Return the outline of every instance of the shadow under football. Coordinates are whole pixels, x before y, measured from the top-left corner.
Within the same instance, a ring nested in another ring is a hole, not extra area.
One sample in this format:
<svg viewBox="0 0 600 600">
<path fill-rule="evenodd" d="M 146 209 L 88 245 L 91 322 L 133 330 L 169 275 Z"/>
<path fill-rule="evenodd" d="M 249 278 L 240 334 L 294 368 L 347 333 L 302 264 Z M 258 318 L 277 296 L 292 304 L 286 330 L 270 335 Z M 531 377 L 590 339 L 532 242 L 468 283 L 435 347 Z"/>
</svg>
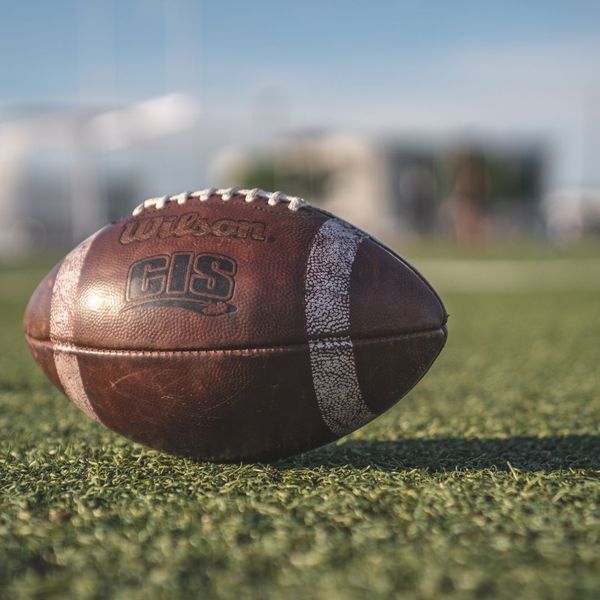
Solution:
<svg viewBox="0 0 600 600">
<path fill-rule="evenodd" d="M 279 468 L 351 467 L 359 469 L 370 468 L 388 472 L 416 469 L 426 469 L 432 472 L 440 472 L 458 470 L 486 470 L 492 468 L 507 472 L 511 467 L 522 472 L 547 472 L 565 469 L 600 469 L 600 436 L 590 435 L 568 435 L 543 437 L 523 436 L 502 439 L 488 438 L 457 438 L 411 439 L 388 441 L 351 440 L 339 445 L 332 445 L 277 463 Z"/>
</svg>

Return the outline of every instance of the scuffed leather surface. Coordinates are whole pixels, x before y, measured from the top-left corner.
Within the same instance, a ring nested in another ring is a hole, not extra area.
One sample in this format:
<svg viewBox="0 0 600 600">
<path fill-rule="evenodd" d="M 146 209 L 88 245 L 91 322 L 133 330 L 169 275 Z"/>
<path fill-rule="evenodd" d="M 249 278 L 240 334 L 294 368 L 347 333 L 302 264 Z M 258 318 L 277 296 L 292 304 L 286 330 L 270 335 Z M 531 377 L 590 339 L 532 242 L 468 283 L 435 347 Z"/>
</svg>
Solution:
<svg viewBox="0 0 600 600">
<path fill-rule="evenodd" d="M 279 458 L 324 444 L 336 438 L 323 422 L 313 388 L 305 314 L 305 274 L 308 255 L 316 232 L 331 215 L 313 208 L 292 212 L 283 204 L 272 207 L 263 202 L 247 203 L 239 195 L 224 203 L 220 198 L 144 211 L 139 217 L 128 217 L 103 229 L 88 249 L 73 305 L 74 321 L 70 338 L 50 341 L 49 322 L 53 285 L 60 262 L 33 293 L 23 321 L 32 354 L 54 384 L 62 389 L 53 356 L 53 346 L 76 355 L 85 392 L 100 421 L 112 429 L 151 447 L 204 459 L 226 460 Z M 338 334 L 352 340 L 360 389 L 370 411 L 376 415 L 388 409 L 421 378 L 444 346 L 446 313 L 437 295 L 413 268 L 375 240 L 365 236 L 358 249 L 350 278 L 350 329 Z M 207 253 L 232 258 L 238 266 L 230 304 L 236 309 L 213 317 L 176 306 L 130 306 L 127 301 L 127 279 L 132 263 L 152 256 L 171 255 L 175 252 Z M 180 217 L 192 210 L 211 222 L 221 219 L 264 223 L 264 240 L 208 235 L 159 238 L 126 244 L 119 242 L 125 227 L 137 219 Z"/>
<path fill-rule="evenodd" d="M 175 454 L 219 461 L 254 460 L 273 460 L 311 449 L 332 441 L 337 438 L 325 425 L 319 411 L 312 386 L 308 345 L 299 345 L 269 349 L 166 352 L 78 352 L 78 360 L 88 397 L 101 422 L 113 430 L 148 446 Z M 444 345 L 446 331 L 442 329 L 424 334 L 361 340 L 353 345 L 364 400 L 374 414 L 381 414 L 408 392 L 425 373 Z M 47 343 L 31 340 L 30 344 L 36 356 L 43 356 Z M 51 375 L 52 361 L 43 360 L 40 365 Z"/>
</svg>

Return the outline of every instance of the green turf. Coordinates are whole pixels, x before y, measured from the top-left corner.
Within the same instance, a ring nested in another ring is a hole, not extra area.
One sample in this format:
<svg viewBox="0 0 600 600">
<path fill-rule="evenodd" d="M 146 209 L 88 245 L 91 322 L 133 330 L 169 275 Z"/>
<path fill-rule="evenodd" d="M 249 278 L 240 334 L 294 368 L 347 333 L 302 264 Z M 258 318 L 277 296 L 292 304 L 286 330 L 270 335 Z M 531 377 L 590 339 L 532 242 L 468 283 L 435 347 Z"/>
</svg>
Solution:
<svg viewBox="0 0 600 600">
<path fill-rule="evenodd" d="M 450 314 L 448 347 L 422 383 L 388 414 L 338 444 L 275 465 L 227 465 L 199 464 L 162 455 L 133 444 L 87 420 L 47 383 L 28 355 L 19 331 L 23 304 L 41 270 L 0 272 L 0 597 L 13 598 L 308 598 L 598 598 L 600 583 L 600 379 L 600 293 L 594 289 L 444 294 Z"/>
</svg>

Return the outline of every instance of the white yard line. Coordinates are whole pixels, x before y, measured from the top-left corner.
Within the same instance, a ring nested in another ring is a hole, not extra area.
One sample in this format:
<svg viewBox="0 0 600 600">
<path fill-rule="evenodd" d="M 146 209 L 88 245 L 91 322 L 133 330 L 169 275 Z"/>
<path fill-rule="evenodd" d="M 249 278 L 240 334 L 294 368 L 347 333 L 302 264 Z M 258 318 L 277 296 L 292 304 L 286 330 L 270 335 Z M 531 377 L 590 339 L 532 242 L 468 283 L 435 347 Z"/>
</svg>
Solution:
<svg viewBox="0 0 600 600">
<path fill-rule="evenodd" d="M 509 292 L 548 291 L 600 291 L 600 259 L 587 259 L 506 260 L 460 260 L 426 259 L 413 261 L 415 265 L 434 287 L 444 291 L 471 292 Z"/>
</svg>

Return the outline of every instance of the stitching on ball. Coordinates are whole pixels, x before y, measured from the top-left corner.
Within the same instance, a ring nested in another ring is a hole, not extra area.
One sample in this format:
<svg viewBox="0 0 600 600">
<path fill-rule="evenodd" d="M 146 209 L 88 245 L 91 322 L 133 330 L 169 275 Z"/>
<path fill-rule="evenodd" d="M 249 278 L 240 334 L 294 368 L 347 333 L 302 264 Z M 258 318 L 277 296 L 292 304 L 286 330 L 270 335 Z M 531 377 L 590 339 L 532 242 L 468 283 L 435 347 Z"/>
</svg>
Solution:
<svg viewBox="0 0 600 600">
<path fill-rule="evenodd" d="M 181 205 L 185 204 L 191 199 L 196 199 L 201 202 L 205 202 L 211 197 L 216 195 L 221 197 L 221 201 L 227 202 L 236 195 L 244 196 L 247 203 L 251 203 L 258 199 L 266 199 L 269 206 L 274 206 L 280 203 L 286 203 L 288 209 L 294 212 L 309 205 L 303 198 L 287 195 L 279 191 L 269 192 L 263 190 L 259 188 L 247 189 L 240 189 L 233 187 L 220 189 L 214 188 L 208 188 L 192 192 L 185 192 L 171 196 L 163 196 L 149 199 L 140 204 L 133 210 L 132 215 L 137 216 L 147 209 L 152 208 L 158 210 L 164 208 L 167 204 L 174 203 Z"/>
</svg>

